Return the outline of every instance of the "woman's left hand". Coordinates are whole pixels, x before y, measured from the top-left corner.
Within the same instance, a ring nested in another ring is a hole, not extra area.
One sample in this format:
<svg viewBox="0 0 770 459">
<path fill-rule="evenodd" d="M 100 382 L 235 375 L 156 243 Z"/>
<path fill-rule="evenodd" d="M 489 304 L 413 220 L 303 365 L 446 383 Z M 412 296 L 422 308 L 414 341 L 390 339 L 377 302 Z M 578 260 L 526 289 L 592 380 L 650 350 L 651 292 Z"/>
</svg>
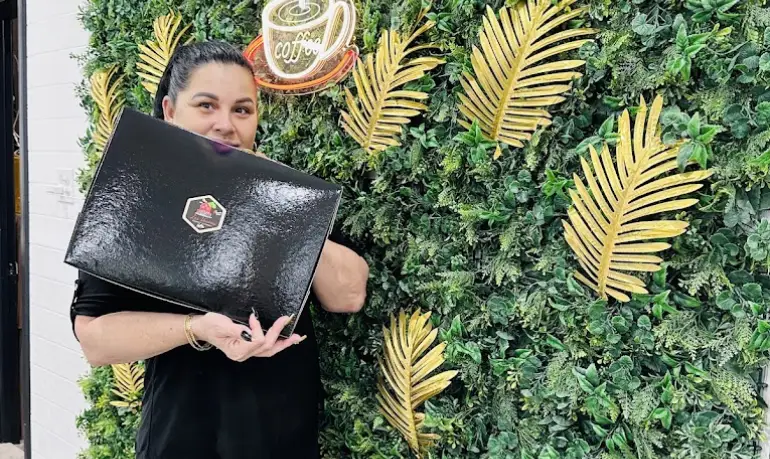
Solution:
<svg viewBox="0 0 770 459">
<path fill-rule="evenodd" d="M 251 344 L 253 348 L 250 354 L 251 357 L 271 357 L 280 352 L 293 345 L 298 344 L 306 339 L 306 336 L 300 336 L 294 333 L 291 337 L 284 339 L 280 339 L 280 332 L 290 321 L 293 317 L 281 317 L 274 323 L 267 333 L 263 333 L 260 323 L 252 313 L 249 319 L 249 323 L 251 330 Z"/>
<path fill-rule="evenodd" d="M 280 332 L 289 321 L 290 317 L 282 317 L 276 321 L 268 332 L 264 334 L 259 323 L 252 313 L 248 327 L 234 323 L 231 319 L 223 315 L 215 313 L 208 313 L 201 316 L 196 316 L 191 323 L 193 334 L 198 338 L 213 345 L 220 350 L 230 359 L 238 362 L 242 362 L 252 357 L 270 357 L 292 345 L 300 342 L 305 339 L 295 334 L 287 339 L 279 339 Z"/>
</svg>

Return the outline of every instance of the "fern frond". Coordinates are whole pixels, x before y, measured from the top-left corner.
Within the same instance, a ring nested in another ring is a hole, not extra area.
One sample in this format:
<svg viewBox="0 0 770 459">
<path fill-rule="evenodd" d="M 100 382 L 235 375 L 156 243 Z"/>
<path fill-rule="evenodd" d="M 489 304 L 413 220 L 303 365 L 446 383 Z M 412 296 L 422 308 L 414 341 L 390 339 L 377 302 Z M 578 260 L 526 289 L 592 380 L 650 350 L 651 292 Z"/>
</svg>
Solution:
<svg viewBox="0 0 770 459">
<path fill-rule="evenodd" d="M 447 344 L 442 343 L 428 350 L 436 339 L 438 330 L 434 330 L 429 322 L 430 312 L 423 314 L 416 310 L 408 320 L 406 314 L 402 309 L 398 319 L 392 315 L 390 329 L 383 327 L 384 341 L 384 359 L 380 359 L 381 374 L 378 383 L 378 393 L 376 397 L 379 403 L 379 410 L 391 425 L 398 430 L 418 457 L 438 439 L 438 435 L 421 432 L 425 415 L 416 411 L 423 402 L 439 393 L 449 386 L 458 371 L 447 371 L 428 377 L 431 373 L 444 363 L 443 352 Z"/>
<path fill-rule="evenodd" d="M 397 32 L 385 30 L 380 38 L 377 53 L 366 55 L 365 61 L 359 60 L 353 72 L 357 93 L 357 98 L 346 88 L 346 102 L 349 112 L 342 111 L 342 124 L 347 133 L 370 155 L 383 151 L 390 147 L 400 146 L 399 137 L 403 125 L 409 123 L 411 118 L 428 109 L 422 102 L 429 97 L 427 93 L 418 91 L 399 90 L 403 85 L 421 78 L 429 71 L 444 63 L 441 59 L 433 57 L 420 57 L 407 60 L 409 55 L 420 50 L 437 47 L 431 44 L 409 47 L 417 38 L 436 24 L 429 20 L 408 37 L 404 38 Z"/>
<path fill-rule="evenodd" d="M 153 24 L 154 32 L 154 40 L 149 40 L 143 45 L 139 45 L 139 57 L 142 62 L 137 62 L 137 67 L 142 70 L 137 73 L 143 81 L 142 86 L 149 91 L 151 95 L 155 96 L 160 80 L 174 51 L 185 33 L 191 26 L 191 23 L 179 30 L 182 19 L 180 14 L 171 12 L 167 15 L 156 18 Z M 187 42 L 192 41 L 191 37 Z"/>
<path fill-rule="evenodd" d="M 137 363 L 129 363 L 127 364 L 116 364 L 112 366 L 115 387 L 112 389 L 112 393 L 121 399 L 110 402 L 111 406 L 133 408 L 141 405 L 141 398 L 144 387 L 144 368 Z"/>
<path fill-rule="evenodd" d="M 577 0 L 565 0 L 555 3 L 550 0 L 526 0 L 511 8 L 502 7 L 499 20 L 489 5 L 480 35 L 480 49 L 474 45 L 471 60 L 475 77 L 466 73 L 461 81 L 465 94 L 460 95 L 460 110 L 464 118 L 458 122 L 469 130 L 476 119 L 485 136 L 494 141 L 502 142 L 514 147 L 522 147 L 539 127 L 551 125 L 551 114 L 545 109 L 564 100 L 561 95 L 571 89 L 571 81 L 583 75 L 573 70 L 585 64 L 583 60 L 567 60 L 544 62 L 548 58 L 580 47 L 591 39 L 575 39 L 597 32 L 588 28 L 570 29 L 551 34 L 554 29 L 583 14 L 585 8 L 567 9 Z"/>
<path fill-rule="evenodd" d="M 90 78 L 91 88 L 91 94 L 98 111 L 98 118 L 95 125 L 95 129 L 92 138 L 97 150 L 97 156 L 102 153 L 108 140 L 112 133 L 116 120 L 124 105 L 125 101 L 120 89 L 120 85 L 123 79 L 122 75 L 113 80 L 115 75 L 118 70 L 118 66 L 112 66 L 95 72 Z"/>
<path fill-rule="evenodd" d="M 563 219 L 566 240 L 576 254 L 583 271 L 574 276 L 606 299 L 608 295 L 622 302 L 631 300 L 624 292 L 647 293 L 644 282 L 637 277 L 624 273 L 628 271 L 657 272 L 663 259 L 650 254 L 664 251 L 671 246 L 667 243 L 646 241 L 674 237 L 684 233 L 689 223 L 675 220 L 641 220 L 662 212 L 684 209 L 697 203 L 698 199 L 673 199 L 700 189 L 704 185 L 697 183 L 713 174 L 709 170 L 680 173 L 663 178 L 656 177 L 677 168 L 679 145 L 667 146 L 661 142 L 658 123 L 663 104 L 663 97 L 657 96 L 648 115 L 647 105 L 642 97 L 632 136 L 628 111 L 623 112 L 619 121 L 619 140 L 617 144 L 615 165 L 606 143 L 600 155 L 590 146 L 591 165 L 584 157 L 580 159 L 588 187 L 577 174 L 573 175 L 577 189 L 570 190 L 573 206 L 568 210 L 569 223 Z"/>
<path fill-rule="evenodd" d="M 752 379 L 719 367 L 714 366 L 710 370 L 711 387 L 716 397 L 736 415 L 739 416 L 743 413 L 748 413 L 750 409 L 757 405 L 757 396 Z"/>
</svg>

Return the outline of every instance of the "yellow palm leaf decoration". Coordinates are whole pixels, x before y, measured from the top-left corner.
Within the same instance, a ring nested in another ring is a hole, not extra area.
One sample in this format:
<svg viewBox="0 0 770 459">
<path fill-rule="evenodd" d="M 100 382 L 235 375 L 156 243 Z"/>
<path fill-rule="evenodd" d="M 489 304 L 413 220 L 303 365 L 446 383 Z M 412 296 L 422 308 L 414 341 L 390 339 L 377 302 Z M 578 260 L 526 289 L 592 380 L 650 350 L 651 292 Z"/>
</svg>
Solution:
<svg viewBox="0 0 770 459">
<path fill-rule="evenodd" d="M 122 400 L 115 400 L 110 402 L 111 405 L 118 407 L 131 408 L 135 408 L 141 405 L 141 399 L 144 386 L 144 370 L 142 366 L 137 363 L 132 363 L 128 364 L 116 364 L 112 366 L 115 387 L 112 389 L 112 393 L 119 397 Z"/>
<path fill-rule="evenodd" d="M 476 77 L 466 74 L 461 81 L 465 94 L 460 94 L 462 118 L 458 122 L 469 130 L 475 120 L 485 136 L 494 141 L 502 142 L 514 147 L 523 147 L 538 127 L 551 125 L 551 115 L 545 108 L 563 101 L 562 94 L 570 90 L 572 80 L 581 77 L 580 73 L 572 70 L 585 64 L 583 60 L 567 60 L 544 62 L 550 57 L 578 48 L 591 39 L 574 39 L 592 34 L 597 30 L 585 28 L 570 29 L 550 34 L 556 28 L 583 14 L 585 8 L 567 9 L 578 0 L 563 0 L 555 4 L 550 0 L 525 0 L 512 8 L 502 7 L 498 18 L 489 6 L 480 35 L 480 49 L 474 45 L 471 62 Z"/>
<path fill-rule="evenodd" d="M 411 118 L 427 110 L 427 106 L 420 102 L 428 98 L 428 94 L 419 91 L 399 90 L 406 83 L 420 79 L 428 72 L 445 61 L 434 57 L 422 57 L 406 60 L 409 55 L 423 49 L 437 47 L 431 44 L 410 47 L 414 40 L 434 26 L 434 22 L 429 21 L 405 39 L 398 32 L 385 30 L 380 38 L 377 53 L 367 55 L 364 62 L 359 60 L 353 72 L 357 93 L 357 98 L 346 88 L 346 100 L 349 113 L 342 111 L 343 127 L 361 146 L 370 155 L 401 144 L 398 140 L 403 125 L 409 123 Z M 417 18 L 421 20 L 428 11 L 424 9 Z"/>
<path fill-rule="evenodd" d="M 115 74 L 118 70 L 118 66 L 110 66 L 112 67 L 97 71 L 90 77 L 91 87 L 91 94 L 96 106 L 98 110 L 98 118 L 92 138 L 97 150 L 97 154 L 101 154 L 108 140 L 112 133 L 116 120 L 124 105 L 125 101 L 121 92 L 119 91 L 123 76 L 114 79 Z"/>
<path fill-rule="evenodd" d="M 145 72 L 137 72 L 142 80 L 142 84 L 154 97 L 161 78 L 173 53 L 185 32 L 190 28 L 189 24 L 182 29 L 178 31 L 183 17 L 172 12 L 167 15 L 156 18 L 153 24 L 154 32 L 154 40 L 148 40 L 145 45 L 139 45 L 141 62 L 136 65 Z"/>
<path fill-rule="evenodd" d="M 378 394 L 379 410 L 392 426 L 402 434 L 411 448 L 418 456 L 437 439 L 438 435 L 421 432 L 425 415 L 415 411 L 423 402 L 439 393 L 449 386 L 457 371 L 447 371 L 427 377 L 444 362 L 443 352 L 447 344 L 442 343 L 427 351 L 436 339 L 437 333 L 428 321 L 430 317 L 430 312 L 422 314 L 418 310 L 407 320 L 406 313 L 402 310 L 397 321 L 395 316 L 391 316 L 390 329 L 384 327 L 384 359 L 380 359 L 381 374 L 378 384 Z"/>
<path fill-rule="evenodd" d="M 600 155 L 590 146 L 591 166 L 586 159 L 580 158 L 588 186 L 575 174 L 574 179 L 577 190 L 570 190 L 573 205 L 568 212 L 569 222 L 563 220 L 566 240 L 576 254 L 583 271 L 574 276 L 606 299 L 608 295 L 620 301 L 629 301 L 629 296 L 623 292 L 648 293 L 642 280 L 625 272 L 657 272 L 663 259 L 651 254 L 667 250 L 671 244 L 651 240 L 674 237 L 683 233 L 688 226 L 687 222 L 672 220 L 641 220 L 655 214 L 687 208 L 697 203 L 698 199 L 673 199 L 700 189 L 703 185 L 696 182 L 706 179 L 713 173 L 709 170 L 680 173 L 662 178 L 656 177 L 677 168 L 677 156 L 681 145 L 666 146 L 661 142 L 658 123 L 663 103 L 662 97 L 657 96 L 647 117 L 648 108 L 642 97 L 632 136 L 628 111 L 624 111 L 619 120 L 619 141 L 616 147 L 616 163 L 614 164 L 606 143 Z"/>
</svg>

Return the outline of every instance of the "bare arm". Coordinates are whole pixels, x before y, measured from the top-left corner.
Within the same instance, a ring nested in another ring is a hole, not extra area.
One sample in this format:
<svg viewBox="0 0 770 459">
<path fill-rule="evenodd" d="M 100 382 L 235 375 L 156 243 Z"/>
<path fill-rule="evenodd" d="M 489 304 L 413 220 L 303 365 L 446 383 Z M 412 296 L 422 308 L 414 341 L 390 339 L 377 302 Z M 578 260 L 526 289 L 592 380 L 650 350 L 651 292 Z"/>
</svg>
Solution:
<svg viewBox="0 0 770 459">
<path fill-rule="evenodd" d="M 342 245 L 327 240 L 321 254 L 316 275 L 313 282 L 313 288 L 323 308 L 330 312 L 345 313 L 354 313 L 360 311 L 366 299 L 366 290 L 369 271 L 368 265 L 365 260 L 352 250 Z"/>
<path fill-rule="evenodd" d="M 127 311 L 108 314 L 97 318 L 82 316 L 77 316 L 75 323 L 75 331 L 87 361 L 94 366 L 100 366 L 144 360 L 164 353 L 180 346 L 189 344 L 184 328 L 185 315 L 164 313 Z M 262 327 L 252 314 L 249 327 L 238 325 L 224 315 L 212 313 L 203 315 L 194 315 L 191 322 L 191 330 L 196 340 L 206 341 L 225 353 L 228 358 L 237 361 L 243 361 L 252 357 L 270 357 L 290 346 L 301 343 L 305 338 L 295 334 L 287 339 L 279 339 L 279 333 L 289 321 L 288 317 L 279 318 L 267 332 L 263 335 Z"/>
<path fill-rule="evenodd" d="M 75 331 L 87 360 L 91 365 L 98 366 L 120 363 L 134 362 L 156 356 L 188 343 L 184 330 L 184 315 L 148 312 L 126 311 L 109 314 L 97 318 L 82 316 L 77 317 L 75 323 Z"/>
</svg>

